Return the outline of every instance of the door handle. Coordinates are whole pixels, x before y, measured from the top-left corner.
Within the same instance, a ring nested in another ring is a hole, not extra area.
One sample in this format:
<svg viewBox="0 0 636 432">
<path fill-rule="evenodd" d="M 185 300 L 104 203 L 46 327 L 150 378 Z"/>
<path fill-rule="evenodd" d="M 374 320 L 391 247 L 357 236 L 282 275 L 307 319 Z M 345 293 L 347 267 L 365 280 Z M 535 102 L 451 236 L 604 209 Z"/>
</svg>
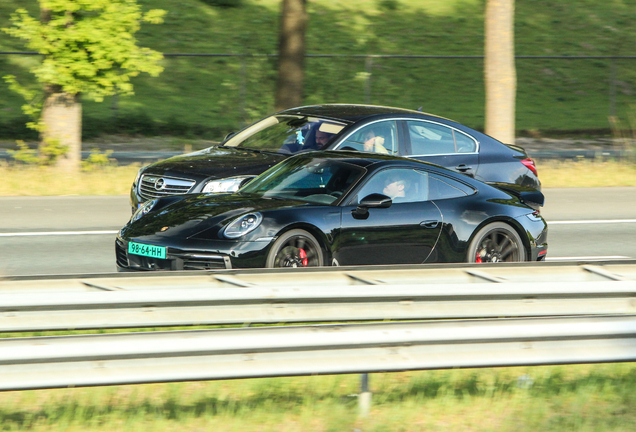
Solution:
<svg viewBox="0 0 636 432">
<path fill-rule="evenodd" d="M 463 164 L 461 164 L 456 167 L 455 166 L 455 170 L 462 172 L 469 171 L 467 170 L 472 170 L 472 166 L 470 166 Z"/>
<path fill-rule="evenodd" d="M 440 221 L 434 220 L 428 220 L 420 223 L 420 226 L 430 229 L 435 228 L 438 226 L 439 222 Z"/>
</svg>

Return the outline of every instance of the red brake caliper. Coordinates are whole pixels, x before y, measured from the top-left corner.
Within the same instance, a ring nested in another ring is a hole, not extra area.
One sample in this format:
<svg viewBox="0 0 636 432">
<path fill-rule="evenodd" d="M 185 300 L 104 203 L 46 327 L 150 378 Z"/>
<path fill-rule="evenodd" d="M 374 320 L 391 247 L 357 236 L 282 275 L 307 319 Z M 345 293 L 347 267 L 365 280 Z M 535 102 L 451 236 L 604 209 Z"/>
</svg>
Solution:
<svg viewBox="0 0 636 432">
<path fill-rule="evenodd" d="M 308 264 L 307 254 L 306 253 L 304 249 L 299 249 L 299 258 L 302 259 L 302 262 L 301 262 L 303 266 L 307 266 Z"/>
<path fill-rule="evenodd" d="M 483 263 L 482 259 L 479 253 L 478 255 L 477 253 L 476 260 L 475 262 L 478 263 Z"/>
</svg>

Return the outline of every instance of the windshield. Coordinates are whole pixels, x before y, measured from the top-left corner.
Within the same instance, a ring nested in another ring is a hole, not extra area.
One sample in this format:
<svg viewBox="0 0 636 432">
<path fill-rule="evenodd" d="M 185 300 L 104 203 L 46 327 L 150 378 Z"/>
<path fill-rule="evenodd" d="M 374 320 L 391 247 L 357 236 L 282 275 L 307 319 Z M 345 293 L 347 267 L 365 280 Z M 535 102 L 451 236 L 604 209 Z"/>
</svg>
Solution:
<svg viewBox="0 0 636 432">
<path fill-rule="evenodd" d="M 305 116 L 278 115 L 266 118 L 242 131 L 229 139 L 223 146 L 263 151 L 276 152 L 290 154 L 310 150 L 320 150 L 326 148 L 335 136 L 344 128 L 345 124 L 334 121 Z"/>
<path fill-rule="evenodd" d="M 358 166 L 337 160 L 333 160 L 322 158 L 297 156 L 284 161 L 262 174 L 239 191 L 241 193 L 257 194 L 266 197 L 300 200 L 306 202 L 325 204 L 331 204 L 348 191 L 362 176 L 367 171 Z"/>
</svg>

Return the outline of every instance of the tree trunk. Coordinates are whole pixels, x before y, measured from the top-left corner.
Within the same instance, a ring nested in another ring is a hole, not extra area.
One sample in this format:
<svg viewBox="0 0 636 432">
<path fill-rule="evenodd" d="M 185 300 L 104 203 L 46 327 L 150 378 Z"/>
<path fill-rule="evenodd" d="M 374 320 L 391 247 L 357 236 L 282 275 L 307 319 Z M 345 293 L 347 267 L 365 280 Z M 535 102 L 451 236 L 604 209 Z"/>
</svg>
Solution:
<svg viewBox="0 0 636 432">
<path fill-rule="evenodd" d="M 40 149 L 41 156 L 49 156 L 55 152 L 55 148 L 66 147 L 67 151 L 62 154 L 57 158 L 56 165 L 70 171 L 79 170 L 81 162 L 81 130 L 82 108 L 77 96 L 66 93 L 55 92 L 48 94 L 42 112 L 42 120 L 44 127 Z"/>
<path fill-rule="evenodd" d="M 281 9 L 279 43 L 278 76 L 275 99 L 276 110 L 280 110 L 301 105 L 302 101 L 304 77 L 305 39 L 305 33 L 307 21 L 306 0 L 283 0 Z"/>
<path fill-rule="evenodd" d="M 56 158 L 56 165 L 66 170 L 73 171 L 79 170 L 81 163 L 81 130 L 82 108 L 77 95 L 63 93 L 60 86 L 45 85 L 45 101 L 42 108 L 41 119 L 45 129 L 41 131 L 41 140 L 39 148 L 40 157 L 47 159 Z M 40 20 L 44 23 L 51 20 L 51 10 L 43 7 L 40 1 L 41 8 L 40 13 Z M 59 154 L 62 148 L 67 150 Z"/>
<path fill-rule="evenodd" d="M 485 79 L 486 101 L 486 118 L 485 133 L 505 143 L 514 144 L 515 136 L 515 109 L 516 87 L 516 74 L 514 56 L 514 0 L 487 0 L 485 22 Z"/>
</svg>

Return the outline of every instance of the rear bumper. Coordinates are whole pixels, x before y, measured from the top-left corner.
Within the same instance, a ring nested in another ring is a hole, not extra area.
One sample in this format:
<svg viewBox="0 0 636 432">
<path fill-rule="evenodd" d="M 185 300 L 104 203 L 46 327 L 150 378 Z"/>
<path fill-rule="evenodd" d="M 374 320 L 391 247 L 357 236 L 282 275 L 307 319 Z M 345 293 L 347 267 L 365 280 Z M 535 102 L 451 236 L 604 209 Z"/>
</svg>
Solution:
<svg viewBox="0 0 636 432">
<path fill-rule="evenodd" d="M 520 222 L 527 235 L 529 250 L 528 261 L 544 261 L 547 255 L 548 249 L 548 244 L 547 240 L 548 234 L 548 226 L 545 220 L 540 216 L 535 216 L 528 215 L 517 218 L 517 221 Z"/>
</svg>

